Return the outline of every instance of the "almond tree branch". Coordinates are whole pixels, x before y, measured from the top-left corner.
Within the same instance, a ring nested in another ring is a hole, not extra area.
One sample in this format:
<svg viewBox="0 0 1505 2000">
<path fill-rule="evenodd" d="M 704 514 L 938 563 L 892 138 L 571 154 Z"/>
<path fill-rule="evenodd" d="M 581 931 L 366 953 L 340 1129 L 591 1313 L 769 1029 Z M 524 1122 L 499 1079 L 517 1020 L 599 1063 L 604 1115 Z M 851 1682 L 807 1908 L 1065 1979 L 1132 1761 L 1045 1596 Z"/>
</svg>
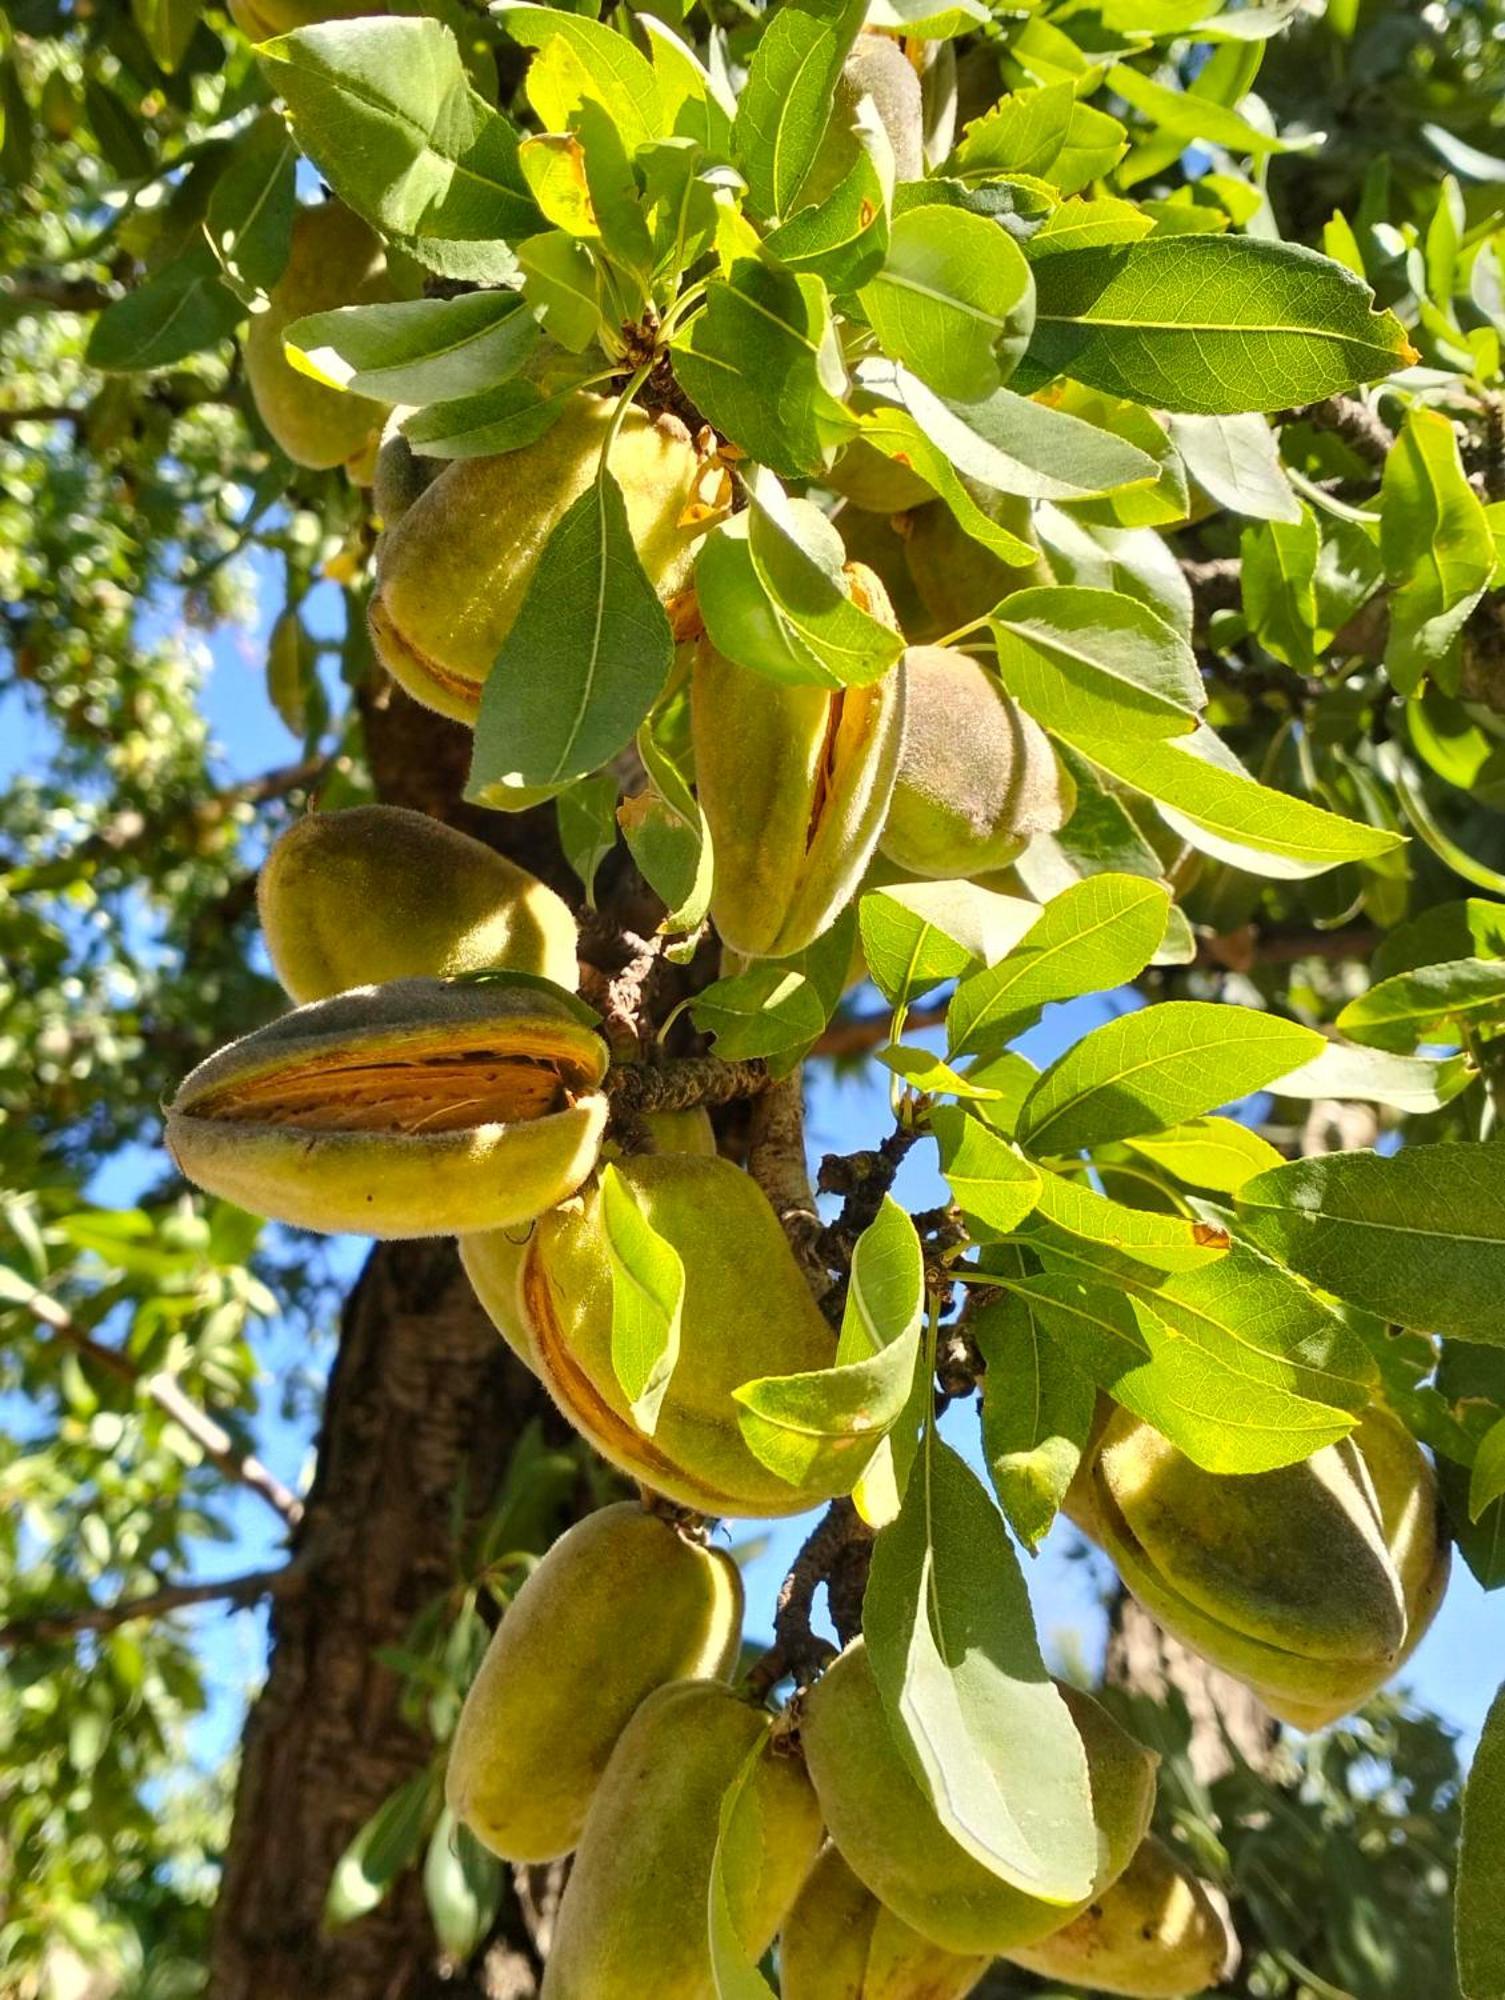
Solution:
<svg viewBox="0 0 1505 2000">
<path fill-rule="evenodd" d="M 811 1629 L 814 1597 L 822 1582 L 826 1585 L 832 1621 L 844 1645 L 860 1630 L 861 1605 L 872 1548 L 873 1530 L 860 1518 L 850 1497 L 834 1500 L 801 1549 L 781 1587 L 774 1617 L 774 1643 L 751 1668 L 747 1680 L 749 1693 L 762 1700 L 783 1677 L 792 1674 L 799 1685 L 804 1685 L 832 1659 L 835 1649 Z"/>
<path fill-rule="evenodd" d="M 231 1579 L 166 1585 L 159 1590 L 104 1605 L 95 1604 L 40 1613 L 0 1624 L 0 1646 L 14 1649 L 58 1641 L 82 1632 L 105 1633 L 134 1620 L 160 1617 L 175 1610 L 202 1603 L 219 1601 L 241 1608 L 269 1595 L 284 1595 L 302 1586 L 306 1570 L 299 1562 L 292 1562 L 273 1570 L 254 1572 Z"/>
<path fill-rule="evenodd" d="M 296 1527 L 303 1515 L 303 1504 L 257 1457 L 238 1453 L 228 1432 L 188 1397 L 175 1377 L 164 1370 L 144 1375 L 124 1352 L 95 1341 L 54 1298 L 35 1288 L 27 1298 L 19 1301 L 37 1322 L 80 1354 L 149 1398 L 196 1441 L 206 1458 L 229 1479 L 253 1492 L 289 1526 Z"/>
<path fill-rule="evenodd" d="M 1271 421 L 1276 425 L 1298 421 L 1307 421 L 1338 436 L 1359 456 L 1376 466 L 1383 466 L 1395 442 L 1394 434 L 1369 405 L 1352 396 L 1336 395 L 1312 404 L 1279 412 Z"/>
</svg>

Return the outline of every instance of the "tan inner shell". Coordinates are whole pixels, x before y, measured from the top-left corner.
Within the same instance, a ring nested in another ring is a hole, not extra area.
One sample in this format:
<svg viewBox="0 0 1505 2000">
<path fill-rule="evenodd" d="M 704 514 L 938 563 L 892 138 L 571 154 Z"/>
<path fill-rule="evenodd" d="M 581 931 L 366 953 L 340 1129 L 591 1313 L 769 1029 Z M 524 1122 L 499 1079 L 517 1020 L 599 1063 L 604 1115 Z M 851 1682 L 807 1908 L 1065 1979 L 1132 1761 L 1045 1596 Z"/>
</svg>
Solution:
<svg viewBox="0 0 1505 2000">
<path fill-rule="evenodd" d="M 491 1123 L 509 1123 L 540 1118 L 562 1109 L 572 1101 L 558 1066 L 545 1060 L 483 1049 L 454 1051 L 421 1058 L 364 1059 L 352 1054 L 332 1055 L 221 1086 L 187 1108 L 193 1116 L 286 1126 L 307 1130 L 446 1133 Z"/>
<path fill-rule="evenodd" d="M 827 809 L 838 791 L 847 767 L 859 752 L 867 736 L 873 703 L 872 690 L 865 688 L 846 688 L 835 691 L 828 701 L 825 733 L 816 769 L 806 839 L 807 852 L 813 847 L 822 829 Z"/>
</svg>

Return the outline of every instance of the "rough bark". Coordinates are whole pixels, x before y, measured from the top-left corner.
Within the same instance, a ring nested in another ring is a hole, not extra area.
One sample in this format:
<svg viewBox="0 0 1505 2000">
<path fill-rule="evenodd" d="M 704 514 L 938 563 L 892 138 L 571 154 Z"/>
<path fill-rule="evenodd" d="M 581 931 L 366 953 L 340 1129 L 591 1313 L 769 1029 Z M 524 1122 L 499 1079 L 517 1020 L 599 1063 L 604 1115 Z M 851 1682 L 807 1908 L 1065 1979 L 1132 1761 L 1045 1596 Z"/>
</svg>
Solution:
<svg viewBox="0 0 1505 2000">
<path fill-rule="evenodd" d="M 547 1885 L 524 1883 L 491 1947 L 471 1972 L 443 1967 L 416 1870 L 409 1872 L 376 1911 L 327 1934 L 320 1921 L 333 1866 L 354 1833 L 394 1788 L 426 1764 L 433 1746 L 401 1718 L 401 1678 L 376 1658 L 377 1649 L 402 1643 L 413 1616 L 454 1578 L 454 1497 L 462 1492 L 472 1518 L 493 1502 L 512 1448 L 531 1417 L 558 1425 L 544 1392 L 500 1340 L 470 1291 L 450 1242 L 378 1244 L 347 1303 L 325 1402 L 314 1485 L 293 1545 L 315 1565 L 309 1589 L 274 1608 L 268 1679 L 248 1721 L 212 1952 L 211 2000 L 483 2000 L 527 2000 L 536 1990 L 533 1906 L 547 1915 Z M 447 819 L 486 839 L 565 891 L 570 889 L 549 810 L 510 817 L 476 813 L 460 800 L 470 749 L 465 731 L 421 709 L 396 690 L 378 688 L 363 701 L 372 774 L 380 797 Z"/>
<path fill-rule="evenodd" d="M 1269 1771 L 1279 1743 L 1279 1725 L 1251 1691 L 1164 1632 L 1137 1601 L 1121 1590 L 1113 1607 L 1105 1672 L 1106 1683 L 1162 1701 L 1173 1691 L 1185 1701 L 1191 1725 L 1190 1759 L 1195 1777 L 1206 1785 L 1232 1769 L 1229 1742 L 1255 1770 Z"/>
</svg>

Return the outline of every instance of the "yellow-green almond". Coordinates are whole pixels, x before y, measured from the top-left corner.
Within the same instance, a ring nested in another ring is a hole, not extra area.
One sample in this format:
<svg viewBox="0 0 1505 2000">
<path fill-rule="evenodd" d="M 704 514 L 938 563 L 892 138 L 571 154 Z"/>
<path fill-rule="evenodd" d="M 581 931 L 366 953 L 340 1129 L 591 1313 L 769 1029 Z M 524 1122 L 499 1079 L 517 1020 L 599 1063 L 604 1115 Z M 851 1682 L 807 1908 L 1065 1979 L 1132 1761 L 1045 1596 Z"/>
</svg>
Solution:
<svg viewBox="0 0 1505 2000">
<path fill-rule="evenodd" d="M 633 1156 L 615 1165 L 647 1221 L 678 1252 L 685 1271 L 678 1357 L 650 1437 L 635 1424 L 612 1362 L 612 1274 L 598 1184 L 541 1219 L 530 1237 L 514 1281 L 502 1270 L 497 1288 L 508 1311 L 496 1316 L 505 1335 L 505 1318 L 521 1313 L 529 1357 L 566 1416 L 609 1461 L 653 1490 L 703 1513 L 756 1517 L 793 1514 L 851 1485 L 875 1447 L 869 1439 L 853 1438 L 849 1455 L 832 1455 L 808 1485 L 790 1485 L 747 1448 L 733 1391 L 753 1378 L 816 1370 L 834 1364 L 834 1335 L 813 1299 L 768 1199 L 748 1174 L 724 1159 L 668 1153 Z M 468 1264 L 484 1304 L 493 1293 L 472 1257 Z"/>
<path fill-rule="evenodd" d="M 581 392 L 540 440 L 506 454 L 452 461 L 392 525 L 381 541 L 369 622 L 377 652 L 391 673 L 420 703 L 473 725 L 483 685 L 528 591 L 536 565 L 558 521 L 596 479 L 615 403 Z M 705 518 L 696 509 L 701 463 L 682 425 L 672 418 L 654 419 L 635 407 L 628 410 L 610 454 L 609 469 L 622 491 L 631 534 L 644 570 L 665 604 L 684 590 Z"/>
<path fill-rule="evenodd" d="M 831 117 L 817 155 L 799 192 L 800 207 L 825 200 L 851 172 L 861 148 L 856 116 L 863 99 L 867 98 L 893 152 L 895 180 L 901 184 L 924 177 L 924 118 L 921 80 L 899 41 L 878 30 L 863 30 L 852 45 L 836 83 Z"/>
<path fill-rule="evenodd" d="M 464 1704 L 450 1748 L 445 1787 L 449 1806 L 487 1848 L 509 1861 L 544 1862 L 573 1851 L 614 1746 L 644 1698 L 673 1680 L 725 1679 L 738 1658 L 743 1597 L 738 1567 L 724 1552 L 707 1548 L 635 1502 L 623 1502 L 590 1514 L 558 1540 L 507 1607 Z"/>
<path fill-rule="evenodd" d="M 381 436 L 375 461 L 371 495 L 373 512 L 380 527 L 391 528 L 444 470 L 445 461 L 422 455 L 414 449 L 400 426 L 415 413 L 412 406 L 400 405 L 391 411 Z"/>
<path fill-rule="evenodd" d="M 572 991 L 578 982 L 577 926 L 564 900 L 526 871 L 470 836 L 420 813 L 392 806 L 375 805 L 309 815 L 285 833 L 268 854 L 257 883 L 261 924 L 275 972 L 295 1002 L 319 999 L 355 986 L 425 975 L 453 976 L 494 967 L 538 975 Z"/>
<path fill-rule="evenodd" d="M 938 880 L 971 877 L 1007 866 L 1035 835 L 1060 829 L 1076 807 L 1075 784 L 1057 760 L 1048 736 L 978 661 L 952 647 L 910 647 L 904 656 L 906 715 L 904 746 L 880 846 L 887 859 L 915 875 Z"/>
<path fill-rule="evenodd" d="M 904 729 L 904 681 L 897 669 L 873 684 L 835 689 L 781 683 L 729 661 L 704 640 L 697 648 L 692 677 L 692 718 L 698 795 L 712 834 L 715 871 L 710 914 L 725 945 L 748 957 L 782 958 L 802 949 L 833 924 L 856 891 L 883 829 L 899 761 Z"/>
<path fill-rule="evenodd" d="M 1205 1473 L 1150 1427 L 1120 1410 L 1109 1423 L 1082 1479 L 1090 1498 L 1084 1516 L 1130 1588 L 1160 1624 L 1218 1667 L 1249 1684 L 1276 1716 L 1310 1729 L 1356 1708 L 1392 1675 L 1435 1609 L 1447 1563 L 1432 1471 L 1420 1449 L 1386 1412 L 1370 1411 L 1351 1436 L 1296 1465 L 1266 1473 L 1234 1476 Z M 1387 1498 L 1382 1508 L 1369 1462 L 1372 1454 L 1381 1471 Z"/>
<path fill-rule="evenodd" d="M 498 1229 L 530 1220 L 574 1192 L 596 1162 L 605 1125 L 606 1044 L 577 1019 L 569 999 L 533 985 L 412 979 L 356 989 L 297 1009 L 212 1055 L 188 1076 L 166 1112 L 166 1143 L 184 1174 L 207 1191 L 295 1227 L 397 1238 Z"/>
<path fill-rule="evenodd" d="M 959 1955 L 999 1953 L 1046 1936 L 1087 1905 L 1063 1908 L 1024 1893 L 992 1873 L 957 1843 L 941 1822 L 894 1740 L 862 1640 L 848 1647 L 812 1688 L 804 1705 L 801 1742 L 831 1838 L 854 1873 L 875 1897 L 921 1935 Z M 1156 1758 L 1126 1734 L 1090 1696 L 1060 1685 L 1086 1753 L 1100 1851 L 1094 1894 L 1118 1879 L 1144 1837 L 1154 1803 Z"/>
<path fill-rule="evenodd" d="M 267 309 L 251 317 L 244 341 L 245 372 L 258 412 L 282 451 L 297 464 L 314 469 L 356 466 L 374 451 L 387 406 L 362 396 L 332 388 L 295 369 L 282 351 L 286 326 L 307 315 L 348 306 L 386 302 L 398 296 L 380 239 L 366 223 L 336 200 L 300 210 L 294 222 L 289 262 L 270 292 Z"/>
<path fill-rule="evenodd" d="M 992 1961 L 987 1956 L 954 1954 L 924 1938 L 878 1902 L 851 1871 L 834 1845 L 823 1848 L 784 1924 L 780 1939 L 779 1960 L 782 2000 L 966 2000 Z"/>
<path fill-rule="evenodd" d="M 1043 554 L 1025 564 L 1013 567 L 962 531 L 946 502 L 936 499 L 913 509 L 903 520 L 906 559 L 916 591 L 944 634 L 985 616 L 1003 599 L 1019 590 L 1053 581 Z M 1028 501 L 976 488 L 972 496 L 999 524 L 1030 545 L 1036 545 Z"/>
<path fill-rule="evenodd" d="M 762 1745 L 743 1799 L 761 1838 L 738 1846 L 744 1864 L 727 1871 L 731 1923 L 749 1962 L 755 1963 L 773 1939 L 813 1859 L 820 1836 L 819 1810 L 800 1761 L 771 1742 L 771 1717 L 712 1681 L 674 1683 L 647 1697 L 619 1739 L 596 1794 L 558 1913 L 541 2000 L 718 2000 L 709 1941 L 709 1889 L 723 1799 Z"/>
<path fill-rule="evenodd" d="M 1238 1944 L 1226 1916 L 1211 1892 L 1153 1835 L 1145 1840 L 1124 1875 L 1069 1925 L 1032 1947 L 1017 1948 L 1006 1955 L 1010 1960 L 1050 1980 L 1135 2000 L 1187 2000 L 1231 1976 L 1238 1963 Z"/>
</svg>

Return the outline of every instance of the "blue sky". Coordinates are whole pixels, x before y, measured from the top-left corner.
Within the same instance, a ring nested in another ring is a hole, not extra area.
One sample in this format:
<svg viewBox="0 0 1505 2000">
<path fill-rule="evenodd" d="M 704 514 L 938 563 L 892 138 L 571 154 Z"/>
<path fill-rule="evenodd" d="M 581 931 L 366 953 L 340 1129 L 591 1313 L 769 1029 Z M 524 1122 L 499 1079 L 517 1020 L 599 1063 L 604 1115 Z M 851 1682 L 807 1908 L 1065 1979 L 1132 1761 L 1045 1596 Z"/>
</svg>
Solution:
<svg viewBox="0 0 1505 2000">
<path fill-rule="evenodd" d="M 1418 1699 L 1455 1726 L 1471 1749 L 1505 1666 L 1505 1591 L 1487 1598 L 1459 1563 L 1445 1605 L 1403 1677 Z M 217 634 L 202 698 L 228 779 L 250 776 L 296 757 L 298 746 L 270 708 L 264 686 L 266 639 L 282 598 L 274 580 L 261 593 L 257 626 Z M 1097 1665 L 1105 1638 L 1104 1592 L 1112 1577 L 1101 1557 L 1083 1557 L 1080 1537 L 1060 1524 L 1027 1568 L 1041 1638 L 1051 1663 Z M 193 1728 L 193 1754 L 206 1765 L 217 1762 L 237 1738 L 245 1703 L 264 1669 L 265 1614 L 208 1608 L 191 1613 L 212 1691 L 210 1710 Z M 876 1144 L 888 1129 L 887 1076 L 862 1074 L 838 1080 L 822 1073 L 813 1082 L 808 1135 L 812 1156 Z M 303 1360 L 301 1335 L 279 1321 L 261 1329 L 256 1344 L 269 1378 L 258 1443 L 259 1455 L 289 1484 L 301 1488 L 311 1471 L 312 1427 L 283 1417 L 272 1379 Z M 778 1585 L 814 1516 L 764 1524 L 736 1524 L 734 1540 L 766 1539 L 766 1547 L 747 1567 L 750 1633 L 767 1632 Z M 214 1576 L 248 1570 L 278 1557 L 276 1522 L 249 1494 L 230 1500 L 239 1545 L 206 1549 L 200 1573 Z M 1135 997 L 1126 993 L 1055 1007 L 1020 1046 L 1041 1063 Z M 0 781 L 39 754 L 41 741 L 12 696 L 0 702 Z M 930 1147 L 919 1147 L 907 1159 L 895 1192 L 912 1210 L 929 1207 L 946 1198 Z M 159 1170 L 159 1160 L 142 1153 L 113 1163 L 91 1190 L 98 1200 L 128 1202 Z M 979 1465 L 976 1413 L 969 1407 L 950 1411 L 943 1428 L 972 1464 Z M 311 597 L 305 611 L 318 636 L 338 636 L 339 614 L 335 592 L 326 588 Z M 366 1246 L 353 1238 L 332 1245 L 337 1271 L 355 1276 Z"/>
</svg>

